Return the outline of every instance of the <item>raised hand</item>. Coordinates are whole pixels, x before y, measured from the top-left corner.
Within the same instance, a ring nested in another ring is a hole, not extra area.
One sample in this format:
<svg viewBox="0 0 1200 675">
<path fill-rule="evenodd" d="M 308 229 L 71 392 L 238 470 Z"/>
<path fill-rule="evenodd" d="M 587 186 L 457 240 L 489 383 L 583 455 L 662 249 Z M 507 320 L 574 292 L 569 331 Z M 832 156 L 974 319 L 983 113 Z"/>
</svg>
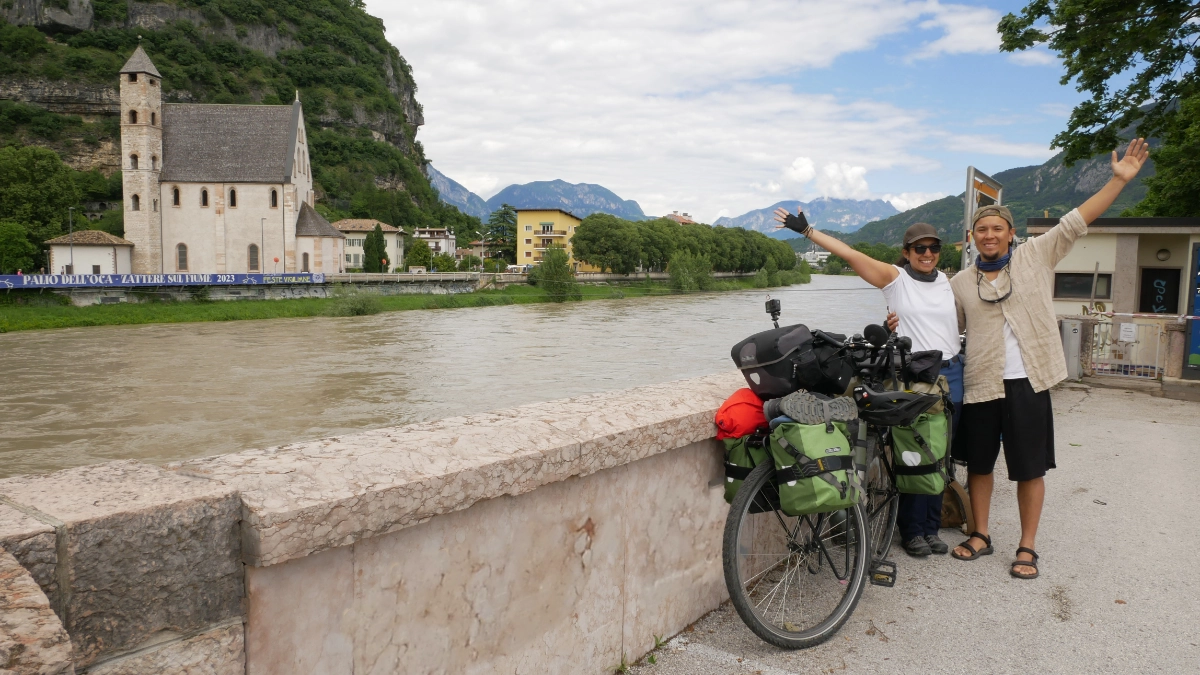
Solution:
<svg viewBox="0 0 1200 675">
<path fill-rule="evenodd" d="M 1148 158 L 1149 150 L 1148 143 L 1142 138 L 1136 138 L 1130 142 L 1123 156 L 1119 161 L 1117 151 L 1112 151 L 1111 163 L 1114 178 L 1128 182 L 1136 176 Z"/>
<path fill-rule="evenodd" d="M 787 228 L 801 234 L 807 236 L 811 228 L 800 208 L 797 209 L 797 214 L 793 215 L 783 208 L 778 208 L 774 213 L 774 220 L 780 223 L 775 229 Z"/>
</svg>

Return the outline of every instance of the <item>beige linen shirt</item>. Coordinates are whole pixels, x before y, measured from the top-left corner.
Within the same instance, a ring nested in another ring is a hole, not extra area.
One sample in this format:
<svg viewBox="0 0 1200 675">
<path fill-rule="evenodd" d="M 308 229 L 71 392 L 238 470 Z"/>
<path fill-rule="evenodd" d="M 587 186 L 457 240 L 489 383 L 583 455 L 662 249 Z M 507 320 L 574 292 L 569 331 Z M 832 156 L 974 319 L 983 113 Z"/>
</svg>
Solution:
<svg viewBox="0 0 1200 675">
<path fill-rule="evenodd" d="M 1057 225 L 1041 236 L 1030 239 L 1013 250 L 1008 269 L 997 277 L 998 288 L 983 288 L 983 297 L 994 299 L 1012 291 L 1012 295 L 1000 303 L 989 303 L 980 299 L 978 284 L 990 286 L 991 282 L 973 265 L 955 275 L 951 282 L 957 305 L 959 328 L 966 331 L 966 354 L 964 376 L 964 403 L 977 403 L 1004 397 L 1005 344 L 1003 327 L 1006 320 L 1018 342 L 1028 378 L 1035 392 L 1045 391 L 1067 377 L 1065 359 L 1052 300 L 1055 265 L 1068 254 L 1077 238 L 1087 235 L 1087 224 L 1077 209 L 1062 217 Z"/>
</svg>

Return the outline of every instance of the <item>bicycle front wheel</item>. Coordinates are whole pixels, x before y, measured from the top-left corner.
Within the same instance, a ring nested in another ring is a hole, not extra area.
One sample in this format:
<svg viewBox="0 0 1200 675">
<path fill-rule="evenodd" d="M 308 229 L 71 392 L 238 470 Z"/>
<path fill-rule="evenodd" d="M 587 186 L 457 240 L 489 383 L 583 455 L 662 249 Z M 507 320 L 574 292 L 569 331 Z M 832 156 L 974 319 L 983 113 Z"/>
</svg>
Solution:
<svg viewBox="0 0 1200 675">
<path fill-rule="evenodd" d="M 769 461 L 753 470 L 739 490 L 731 506 L 724 533 L 723 560 L 726 583 L 734 607 L 747 626 L 764 641 L 787 650 L 815 646 L 835 634 L 853 612 L 864 589 L 871 554 L 865 514 L 861 506 L 830 513 L 791 517 L 779 510 L 778 492 L 773 481 L 774 467 Z"/>
</svg>

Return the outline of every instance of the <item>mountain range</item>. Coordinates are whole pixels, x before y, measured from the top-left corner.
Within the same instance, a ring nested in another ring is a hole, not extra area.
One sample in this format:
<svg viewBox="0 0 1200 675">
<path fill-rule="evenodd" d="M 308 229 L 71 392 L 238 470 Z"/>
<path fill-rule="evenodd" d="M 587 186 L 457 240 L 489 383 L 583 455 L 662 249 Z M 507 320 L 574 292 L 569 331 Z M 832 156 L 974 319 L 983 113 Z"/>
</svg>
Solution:
<svg viewBox="0 0 1200 675">
<path fill-rule="evenodd" d="M 736 217 L 720 217 L 712 224 L 730 227 L 739 227 L 758 231 L 776 238 L 785 239 L 794 237 L 796 233 L 786 230 L 777 230 L 773 214 L 778 207 L 794 212 L 801 207 L 810 223 L 822 230 L 829 229 L 846 233 L 854 232 L 867 223 L 898 214 L 898 210 L 889 202 L 882 200 L 866 200 L 838 199 L 822 197 L 807 203 L 795 200 L 781 201 L 766 208 L 755 210 Z"/>
<path fill-rule="evenodd" d="M 623 199 L 602 185 L 584 183 L 574 184 L 562 180 L 542 181 L 509 185 L 486 201 L 460 184 L 441 173 L 430 164 L 427 169 L 431 184 L 437 189 L 442 201 L 455 206 L 461 211 L 485 221 L 491 212 L 507 204 L 519 209 L 530 208 L 555 208 L 570 212 L 580 218 L 599 212 L 612 214 L 627 220 L 645 220 L 647 216 L 636 201 Z"/>
</svg>

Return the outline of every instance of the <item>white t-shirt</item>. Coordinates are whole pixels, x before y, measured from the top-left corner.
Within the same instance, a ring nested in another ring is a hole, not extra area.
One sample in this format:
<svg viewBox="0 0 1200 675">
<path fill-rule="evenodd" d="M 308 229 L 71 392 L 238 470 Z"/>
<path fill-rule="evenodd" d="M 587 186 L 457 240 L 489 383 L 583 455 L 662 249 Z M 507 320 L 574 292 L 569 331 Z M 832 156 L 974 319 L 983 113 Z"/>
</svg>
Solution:
<svg viewBox="0 0 1200 675">
<path fill-rule="evenodd" d="M 1004 380 L 1028 378 L 1028 376 L 1024 368 L 1023 361 L 1018 341 L 1006 320 L 1003 328 L 1005 344 L 1005 364 L 1003 376 Z M 1000 277 L 990 282 L 994 287 L 998 287 L 997 283 Z"/>
<path fill-rule="evenodd" d="M 882 289 L 889 309 L 897 313 L 899 320 L 897 334 L 911 338 L 914 351 L 941 350 L 944 359 L 949 359 L 961 351 L 954 295 L 947 276 L 939 270 L 934 282 L 924 282 L 913 279 L 904 268 L 899 268 L 898 277 Z"/>
</svg>

